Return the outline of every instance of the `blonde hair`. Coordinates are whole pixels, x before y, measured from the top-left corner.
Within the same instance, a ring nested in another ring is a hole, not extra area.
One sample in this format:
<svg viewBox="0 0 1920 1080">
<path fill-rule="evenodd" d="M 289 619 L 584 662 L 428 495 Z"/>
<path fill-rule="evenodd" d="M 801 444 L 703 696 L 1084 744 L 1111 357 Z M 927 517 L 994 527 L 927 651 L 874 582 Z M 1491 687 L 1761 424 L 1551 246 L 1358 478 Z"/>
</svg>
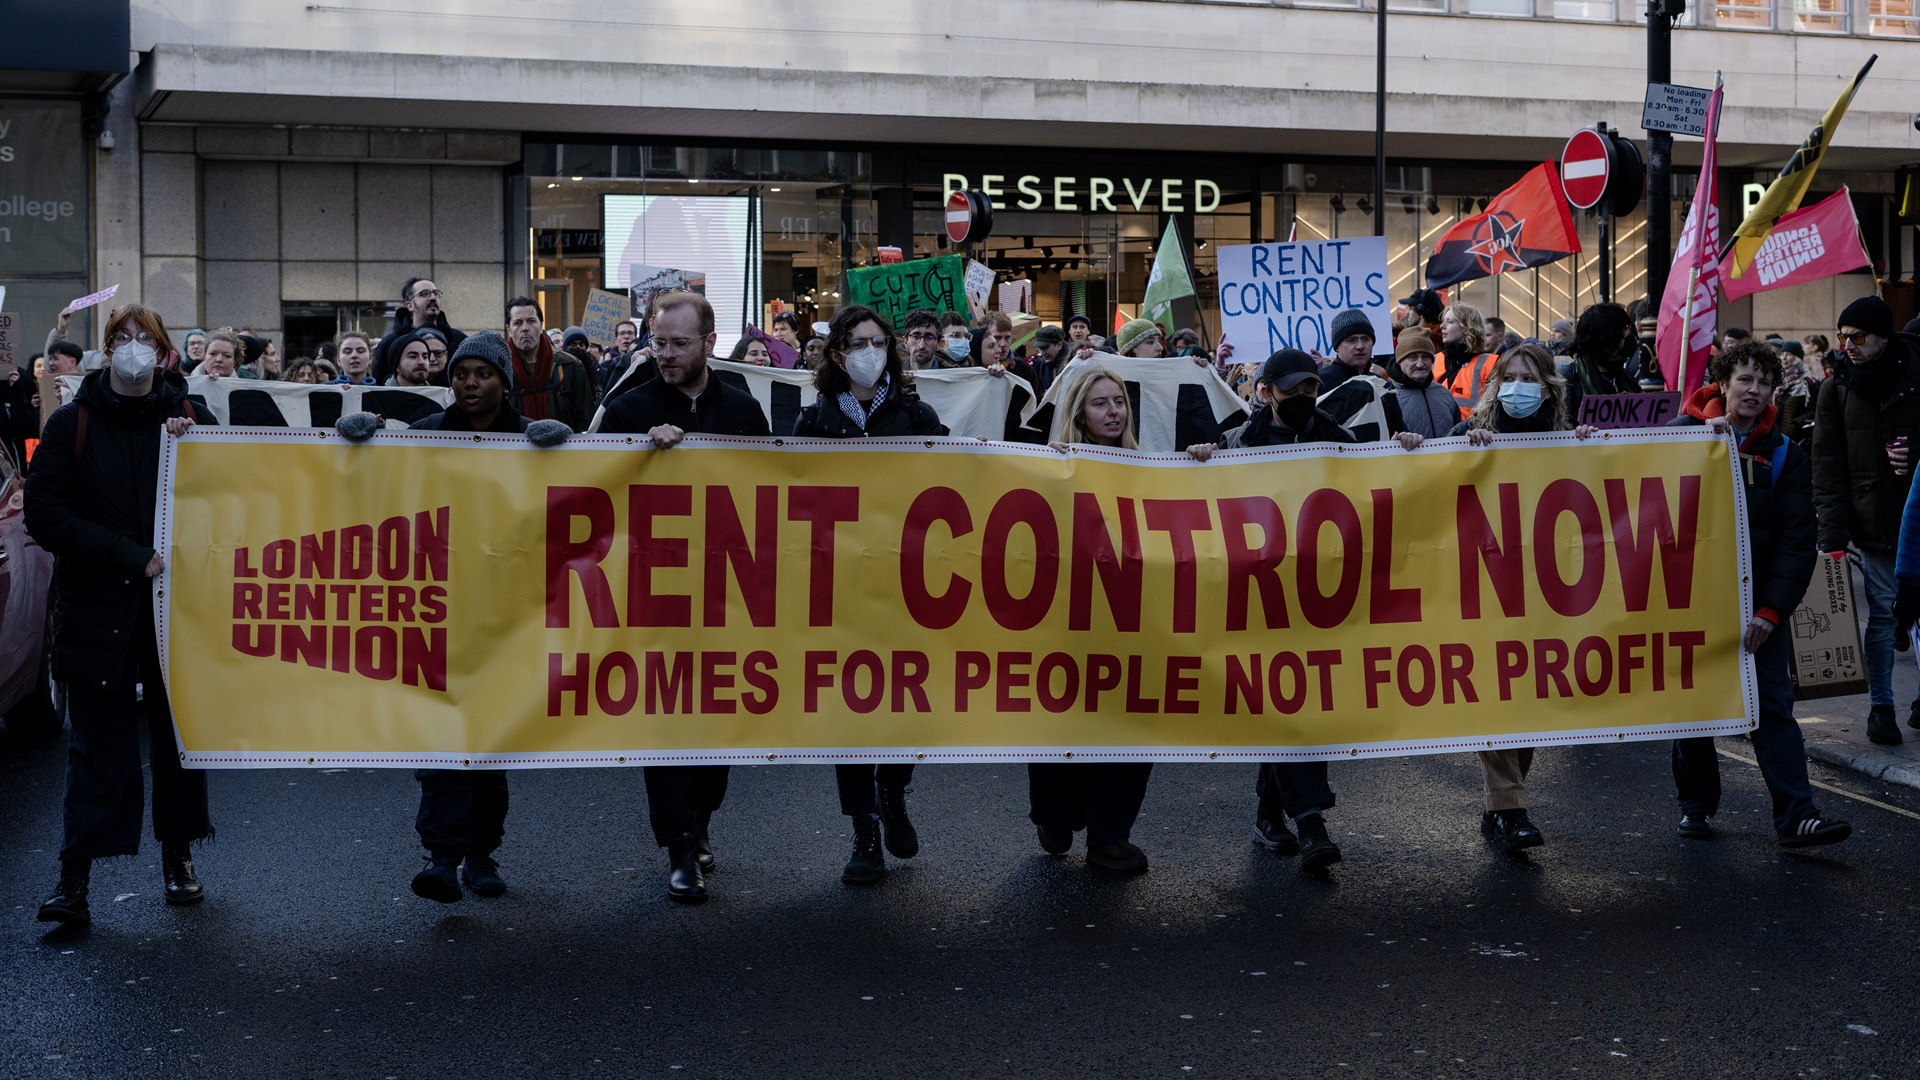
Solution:
<svg viewBox="0 0 1920 1080">
<path fill-rule="evenodd" d="M 1572 427 L 1568 412 L 1567 380 L 1557 373 L 1553 359 L 1543 347 L 1531 343 L 1515 346 L 1496 361 L 1482 390 L 1480 399 L 1468 421 L 1469 428 L 1495 430 L 1498 389 L 1507 381 L 1510 369 L 1517 360 L 1526 360 L 1532 364 L 1542 384 L 1544 396 L 1542 407 L 1552 419 L 1552 431 L 1565 431 Z"/>
<path fill-rule="evenodd" d="M 1475 354 L 1482 352 L 1487 336 L 1487 328 L 1484 316 L 1476 307 L 1465 303 L 1456 302 L 1447 306 L 1443 312 L 1443 320 L 1449 315 L 1462 325 L 1465 331 L 1468 351 Z"/>
<path fill-rule="evenodd" d="M 1086 428 L 1084 414 L 1085 406 L 1095 384 L 1102 380 L 1110 380 L 1120 389 L 1122 397 L 1127 403 L 1128 421 L 1121 434 L 1119 444 L 1121 448 L 1137 450 L 1139 446 L 1133 428 L 1132 402 L 1126 391 L 1126 384 L 1117 374 L 1103 366 L 1090 366 L 1080 373 L 1063 397 L 1055 416 L 1051 441 L 1090 444 L 1096 443 Z"/>
</svg>

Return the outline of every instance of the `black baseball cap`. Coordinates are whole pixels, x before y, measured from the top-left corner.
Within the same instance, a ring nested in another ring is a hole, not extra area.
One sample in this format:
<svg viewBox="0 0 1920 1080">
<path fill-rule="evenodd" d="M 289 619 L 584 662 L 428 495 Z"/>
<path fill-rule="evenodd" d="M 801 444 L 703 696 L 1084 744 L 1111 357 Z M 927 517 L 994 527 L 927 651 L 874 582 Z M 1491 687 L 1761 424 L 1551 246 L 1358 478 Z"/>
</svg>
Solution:
<svg viewBox="0 0 1920 1080">
<path fill-rule="evenodd" d="M 1302 382 L 1319 377 L 1318 368 L 1310 354 L 1298 349 L 1286 348 L 1273 353 L 1265 362 L 1260 373 L 1260 383 L 1272 386 L 1280 390 L 1291 390 Z"/>
<path fill-rule="evenodd" d="M 1444 308 L 1444 301 L 1438 292 L 1430 289 L 1417 289 L 1410 296 L 1397 302 L 1422 316 L 1423 321 L 1436 322 L 1441 318 Z"/>
</svg>

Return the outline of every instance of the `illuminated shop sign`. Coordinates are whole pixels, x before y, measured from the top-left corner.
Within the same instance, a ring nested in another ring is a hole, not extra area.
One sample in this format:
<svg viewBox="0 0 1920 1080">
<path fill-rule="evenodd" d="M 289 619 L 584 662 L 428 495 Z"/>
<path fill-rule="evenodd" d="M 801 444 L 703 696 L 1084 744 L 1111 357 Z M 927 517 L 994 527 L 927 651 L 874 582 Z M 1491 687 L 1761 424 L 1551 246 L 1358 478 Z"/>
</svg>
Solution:
<svg viewBox="0 0 1920 1080">
<path fill-rule="evenodd" d="M 942 200 L 956 190 L 978 189 L 993 199 L 997 208 L 1073 212 L 1142 212 L 1148 205 L 1163 213 L 1191 212 L 1204 214 L 1216 211 L 1222 201 L 1220 185 L 1207 179 L 1161 178 L 1127 178 L 1021 175 L 983 174 L 977 177 L 956 173 L 944 173 Z"/>
</svg>

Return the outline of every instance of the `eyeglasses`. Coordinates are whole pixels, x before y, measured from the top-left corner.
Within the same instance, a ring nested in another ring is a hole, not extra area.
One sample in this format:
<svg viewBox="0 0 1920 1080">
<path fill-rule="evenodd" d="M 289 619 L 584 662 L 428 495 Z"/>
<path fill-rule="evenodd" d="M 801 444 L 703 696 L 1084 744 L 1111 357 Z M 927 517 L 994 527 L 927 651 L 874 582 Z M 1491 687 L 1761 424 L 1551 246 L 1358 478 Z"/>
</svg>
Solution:
<svg viewBox="0 0 1920 1080">
<path fill-rule="evenodd" d="M 910 341 L 916 341 L 923 342 L 936 340 L 936 335 L 930 332 L 920 331 L 907 333 L 906 339 Z"/>
<path fill-rule="evenodd" d="M 124 346 L 134 341 L 150 346 L 155 345 L 155 340 L 151 334 L 144 331 L 131 335 L 123 331 L 115 334 L 111 337 L 110 342 L 113 346 L 118 347 Z"/>
<path fill-rule="evenodd" d="M 848 350 L 856 350 L 870 346 L 876 348 L 887 349 L 889 339 L 885 334 L 868 338 L 849 338 L 847 345 Z"/>
<path fill-rule="evenodd" d="M 435 299 L 440 298 L 443 294 L 441 290 L 437 289 L 423 289 L 415 291 L 412 295 L 411 299 Z"/>
<path fill-rule="evenodd" d="M 653 341 L 656 348 L 664 347 L 669 351 L 676 354 L 691 351 L 705 339 L 687 338 L 669 338 L 655 337 Z"/>
<path fill-rule="evenodd" d="M 1864 331 L 1857 331 L 1851 334 L 1843 333 L 1837 333 L 1837 341 L 1843 344 L 1863 345 L 1869 334 Z"/>
</svg>

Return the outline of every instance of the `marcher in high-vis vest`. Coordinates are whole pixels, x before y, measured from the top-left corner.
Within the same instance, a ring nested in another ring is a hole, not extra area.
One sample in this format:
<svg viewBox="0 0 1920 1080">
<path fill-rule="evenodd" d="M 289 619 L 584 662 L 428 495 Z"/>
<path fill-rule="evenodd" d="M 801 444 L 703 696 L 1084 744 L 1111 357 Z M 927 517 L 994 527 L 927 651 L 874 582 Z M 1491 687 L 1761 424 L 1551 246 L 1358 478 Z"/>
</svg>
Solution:
<svg viewBox="0 0 1920 1080">
<path fill-rule="evenodd" d="M 1445 308 L 1441 322 L 1440 340 L 1442 351 L 1439 379 L 1451 392 L 1463 418 L 1477 408 L 1499 355 L 1497 348 L 1487 351 L 1487 327 L 1481 312 L 1470 304 L 1454 303 Z"/>
</svg>

